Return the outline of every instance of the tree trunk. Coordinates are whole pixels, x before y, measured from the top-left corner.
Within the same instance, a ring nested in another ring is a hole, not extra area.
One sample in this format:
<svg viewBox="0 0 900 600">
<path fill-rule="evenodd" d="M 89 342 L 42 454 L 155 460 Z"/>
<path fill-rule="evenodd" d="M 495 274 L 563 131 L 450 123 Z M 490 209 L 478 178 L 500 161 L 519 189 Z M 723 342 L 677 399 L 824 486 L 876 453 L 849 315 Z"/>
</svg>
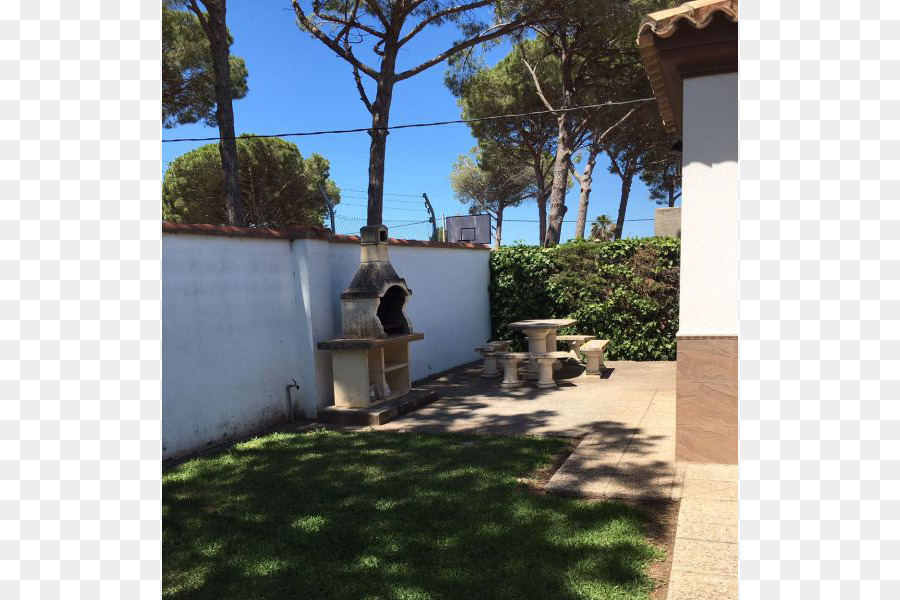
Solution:
<svg viewBox="0 0 900 600">
<path fill-rule="evenodd" d="M 578 179 L 580 186 L 579 209 L 576 221 L 575 238 L 583 240 L 585 231 L 587 214 L 592 185 L 592 172 L 596 163 L 596 153 L 592 149 L 585 166 L 583 174 Z"/>
<path fill-rule="evenodd" d="M 367 222 L 369 226 L 382 224 L 383 218 L 383 198 L 385 165 L 387 130 L 377 130 L 388 126 L 392 95 L 393 82 L 389 79 L 385 81 L 379 81 L 372 113 L 372 130 L 370 130 L 371 141 L 370 148 L 368 195 Z"/>
<path fill-rule="evenodd" d="M 668 186 L 668 194 L 669 196 L 668 205 L 671 209 L 675 204 L 674 182 L 670 182 Z"/>
<path fill-rule="evenodd" d="M 615 239 L 621 239 L 624 225 L 626 210 L 634 173 L 631 169 L 626 169 L 623 174 L 621 187 L 620 202 L 616 225 L 615 235 Z"/>
<path fill-rule="evenodd" d="M 572 153 L 570 141 L 569 113 L 562 113 L 558 120 L 559 125 L 558 129 L 557 148 L 553 172 L 553 177 L 550 195 L 550 207 L 549 211 L 546 237 L 543 246 L 557 245 L 560 241 L 562 223 L 565 212 L 565 202 L 566 186 L 568 178 L 568 163 Z"/>
<path fill-rule="evenodd" d="M 548 195 L 545 188 L 545 180 L 542 165 L 541 156 L 538 152 L 533 159 L 533 164 L 536 180 L 537 195 L 536 202 L 538 207 L 539 219 L 539 245 L 543 246 L 545 241 L 546 231 L 546 212 Z"/>
<path fill-rule="evenodd" d="M 499 249 L 501 247 L 502 233 L 502 226 L 504 207 L 501 203 L 499 205 L 496 212 L 496 225 L 495 244 L 495 248 Z"/>
<path fill-rule="evenodd" d="M 225 200 L 228 223 L 235 226 L 245 226 L 238 175 L 237 147 L 236 146 L 228 45 L 226 21 L 226 1 L 214 2 L 203 0 L 207 11 L 205 31 L 209 40 L 212 53 L 216 100 L 216 117 L 220 136 L 219 147 L 224 179 Z"/>
</svg>

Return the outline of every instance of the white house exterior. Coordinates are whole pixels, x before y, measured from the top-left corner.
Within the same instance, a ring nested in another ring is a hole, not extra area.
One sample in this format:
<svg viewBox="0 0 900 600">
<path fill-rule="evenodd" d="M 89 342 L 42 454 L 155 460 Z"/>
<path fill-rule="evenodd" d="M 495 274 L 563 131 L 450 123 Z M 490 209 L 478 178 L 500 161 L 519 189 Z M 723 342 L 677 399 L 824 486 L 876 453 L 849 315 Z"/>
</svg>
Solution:
<svg viewBox="0 0 900 600">
<path fill-rule="evenodd" d="M 676 459 L 695 462 L 738 463 L 738 371 L 739 289 L 738 121 L 737 0 L 698 0 L 646 16 L 639 29 L 638 44 L 666 129 L 683 135 L 681 231 L 682 242 L 679 328 L 677 339 Z"/>
</svg>

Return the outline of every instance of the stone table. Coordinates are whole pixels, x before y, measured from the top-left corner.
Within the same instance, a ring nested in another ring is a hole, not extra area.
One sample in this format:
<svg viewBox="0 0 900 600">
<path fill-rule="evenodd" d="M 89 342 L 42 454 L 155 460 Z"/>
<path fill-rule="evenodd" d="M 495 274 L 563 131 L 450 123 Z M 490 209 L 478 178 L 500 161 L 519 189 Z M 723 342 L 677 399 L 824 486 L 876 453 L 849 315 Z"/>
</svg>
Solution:
<svg viewBox="0 0 900 600">
<path fill-rule="evenodd" d="M 509 324 L 509 329 L 520 330 L 526 336 L 529 346 L 528 351 L 533 354 L 557 351 L 556 337 L 558 329 L 578 323 L 576 319 L 537 319 L 520 321 Z M 529 363 L 529 373 L 534 376 L 540 371 L 536 360 L 531 359 Z"/>
</svg>

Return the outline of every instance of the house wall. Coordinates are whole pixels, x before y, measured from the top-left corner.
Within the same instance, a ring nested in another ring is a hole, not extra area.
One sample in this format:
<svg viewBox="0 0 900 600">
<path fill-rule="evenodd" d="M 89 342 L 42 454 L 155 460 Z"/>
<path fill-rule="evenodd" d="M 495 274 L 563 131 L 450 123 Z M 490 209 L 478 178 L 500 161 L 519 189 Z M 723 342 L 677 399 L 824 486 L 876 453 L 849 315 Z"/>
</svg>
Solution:
<svg viewBox="0 0 900 600">
<path fill-rule="evenodd" d="M 292 392 L 295 415 L 314 419 L 321 408 L 333 404 L 330 352 L 316 350 L 316 343 L 339 336 L 341 330 L 339 294 L 347 288 L 359 264 L 359 244 L 346 236 L 268 239 L 218 236 L 229 228 L 211 228 L 206 234 L 164 232 L 162 248 L 163 310 L 163 458 L 176 457 L 287 420 L 287 385 L 295 379 L 301 388 Z M 490 338 L 490 316 L 488 292 L 490 251 L 486 248 L 446 244 L 390 245 L 389 254 L 398 274 L 405 278 L 413 293 L 406 309 L 415 330 L 425 333 L 425 339 L 411 344 L 411 377 L 415 380 L 478 359 L 473 348 Z"/>
<path fill-rule="evenodd" d="M 677 365 L 676 456 L 679 460 L 736 464 L 738 439 L 737 373 L 737 337 L 739 321 L 739 303 L 738 108 L 738 75 L 733 73 L 685 79 L 683 91 L 683 178 L 682 185 L 680 310 Z"/>
<path fill-rule="evenodd" d="M 679 332 L 686 335 L 736 335 L 738 331 L 739 280 L 738 273 L 739 231 L 738 180 L 738 75 L 734 73 L 688 79 L 684 80 L 684 112 L 681 225 L 682 233 Z"/>
</svg>

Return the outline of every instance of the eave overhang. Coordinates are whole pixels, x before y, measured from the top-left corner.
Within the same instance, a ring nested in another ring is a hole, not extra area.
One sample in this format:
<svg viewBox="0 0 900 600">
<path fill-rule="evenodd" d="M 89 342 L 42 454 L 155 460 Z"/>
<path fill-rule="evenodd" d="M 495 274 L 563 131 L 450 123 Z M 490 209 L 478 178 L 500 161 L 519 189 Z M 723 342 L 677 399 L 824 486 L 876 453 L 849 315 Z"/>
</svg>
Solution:
<svg viewBox="0 0 900 600">
<path fill-rule="evenodd" d="M 738 0 L 694 0 L 673 8 L 649 14 L 643 19 L 638 29 L 637 44 L 666 129 L 672 133 L 682 130 L 683 79 L 720 73 L 736 72 L 738 64 Z"/>
</svg>

